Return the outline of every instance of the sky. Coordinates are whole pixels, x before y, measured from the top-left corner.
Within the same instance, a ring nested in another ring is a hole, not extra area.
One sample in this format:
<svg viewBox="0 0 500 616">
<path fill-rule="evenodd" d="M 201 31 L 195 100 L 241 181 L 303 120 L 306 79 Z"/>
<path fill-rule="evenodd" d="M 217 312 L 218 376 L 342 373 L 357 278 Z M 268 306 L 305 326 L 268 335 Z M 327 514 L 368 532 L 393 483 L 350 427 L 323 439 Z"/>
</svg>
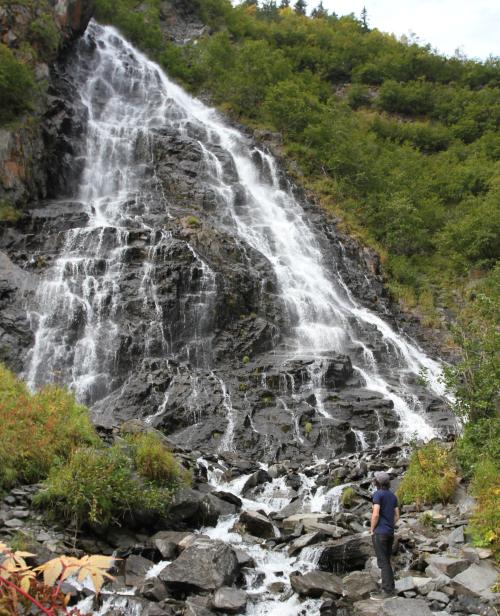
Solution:
<svg viewBox="0 0 500 616">
<path fill-rule="evenodd" d="M 486 59 L 489 55 L 500 56 L 500 0 L 323 0 L 324 7 L 340 15 L 352 13 L 359 16 L 364 5 L 367 9 L 369 26 L 399 36 L 404 34 L 415 33 L 422 44 L 430 43 L 432 47 L 447 55 L 453 55 L 457 48 L 470 58 Z M 308 8 L 313 9 L 320 0 L 307 0 Z"/>
</svg>

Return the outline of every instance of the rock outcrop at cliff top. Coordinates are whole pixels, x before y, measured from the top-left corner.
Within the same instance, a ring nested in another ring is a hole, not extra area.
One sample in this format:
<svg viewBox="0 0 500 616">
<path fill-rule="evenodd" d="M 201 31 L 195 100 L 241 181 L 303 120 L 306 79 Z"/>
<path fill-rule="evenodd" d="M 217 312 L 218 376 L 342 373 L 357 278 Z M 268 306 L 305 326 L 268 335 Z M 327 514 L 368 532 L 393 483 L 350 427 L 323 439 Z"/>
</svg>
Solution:
<svg viewBox="0 0 500 616">
<path fill-rule="evenodd" d="M 93 0 L 52 0 L 45 2 L 33 2 L 27 3 L 5 2 L 0 7 L 0 41 L 22 58 L 26 53 L 23 46 L 30 43 L 32 51 L 32 67 L 41 93 L 35 102 L 35 108 L 29 118 L 20 118 L 15 128 L 0 128 L 0 199 L 21 208 L 26 202 L 55 194 L 64 184 L 60 178 L 54 185 L 55 170 L 64 164 L 64 152 L 61 146 L 61 139 L 68 127 L 65 115 L 71 114 L 68 93 L 61 85 L 54 87 L 50 72 L 61 51 L 85 30 L 93 13 Z M 31 26 L 38 20 L 42 23 L 53 22 L 56 39 L 48 45 L 40 41 Z M 76 125 L 79 119 L 73 118 Z"/>
</svg>

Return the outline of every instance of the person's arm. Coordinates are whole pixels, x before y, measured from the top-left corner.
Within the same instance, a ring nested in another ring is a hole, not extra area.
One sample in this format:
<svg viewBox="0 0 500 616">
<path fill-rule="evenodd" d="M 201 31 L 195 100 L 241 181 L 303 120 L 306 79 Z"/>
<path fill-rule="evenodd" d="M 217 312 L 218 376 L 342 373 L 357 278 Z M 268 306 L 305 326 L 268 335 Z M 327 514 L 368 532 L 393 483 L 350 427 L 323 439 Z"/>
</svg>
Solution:
<svg viewBox="0 0 500 616">
<path fill-rule="evenodd" d="M 374 503 L 371 517 L 370 534 L 373 534 L 375 529 L 377 526 L 379 519 L 380 510 L 380 506 L 379 504 L 375 504 Z"/>
</svg>

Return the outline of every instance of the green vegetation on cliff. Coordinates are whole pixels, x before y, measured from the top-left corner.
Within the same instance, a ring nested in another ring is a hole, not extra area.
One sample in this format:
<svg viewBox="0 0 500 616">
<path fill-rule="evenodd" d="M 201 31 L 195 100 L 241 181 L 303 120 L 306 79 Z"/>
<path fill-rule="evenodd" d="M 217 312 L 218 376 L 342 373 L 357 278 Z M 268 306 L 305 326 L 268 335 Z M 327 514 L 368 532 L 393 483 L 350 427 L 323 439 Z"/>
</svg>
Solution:
<svg viewBox="0 0 500 616">
<path fill-rule="evenodd" d="M 320 12 L 312 19 L 289 9 L 278 9 L 270 2 L 244 3 L 234 8 L 228 0 L 187 0 L 183 3 L 211 27 L 211 35 L 179 48 L 161 38 L 159 1 L 142 2 L 140 12 L 133 12 L 133 0 L 97 0 L 97 18 L 113 23 L 193 92 L 208 92 L 225 111 L 249 125 L 282 132 L 285 153 L 300 165 L 302 183 L 316 192 L 326 209 L 341 216 L 348 229 L 381 253 L 392 291 L 410 308 L 417 308 L 430 326 L 439 323 L 438 309 L 461 303 L 463 290 L 490 271 L 499 256 L 500 218 L 500 134 L 500 61 L 494 58 L 482 63 L 459 57 L 446 58 L 414 42 L 372 30 L 353 16 L 339 17 Z"/>
<path fill-rule="evenodd" d="M 78 526 L 88 523 L 107 526 L 131 515 L 165 515 L 173 493 L 183 485 L 191 482 L 190 474 L 181 468 L 173 455 L 164 445 L 159 435 L 153 432 L 128 436 L 109 447 L 98 436 L 90 421 L 87 408 L 77 403 L 73 395 L 58 386 L 47 386 L 35 393 L 31 393 L 22 381 L 0 363 L 0 492 L 21 483 L 32 483 L 45 480 L 44 489 L 37 494 L 36 503 L 50 512 Z"/>
</svg>

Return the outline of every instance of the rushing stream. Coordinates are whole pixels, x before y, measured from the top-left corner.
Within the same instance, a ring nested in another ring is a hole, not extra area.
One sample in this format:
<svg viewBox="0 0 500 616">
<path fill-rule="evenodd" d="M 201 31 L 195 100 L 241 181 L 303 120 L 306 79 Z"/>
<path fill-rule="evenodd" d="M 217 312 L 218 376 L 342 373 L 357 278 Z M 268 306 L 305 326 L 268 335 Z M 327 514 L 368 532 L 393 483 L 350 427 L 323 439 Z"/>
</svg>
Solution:
<svg viewBox="0 0 500 616">
<path fill-rule="evenodd" d="M 91 405 L 120 387 L 116 368 L 124 351 L 119 324 L 131 245 L 139 241 L 145 246 L 140 291 L 135 299 L 137 319 L 150 308 L 141 339 L 133 341 L 138 353 L 147 358 L 162 357 L 188 363 L 195 369 L 212 370 L 213 301 L 218 291 L 216 274 L 193 246 L 189 245 L 192 274 L 185 290 L 190 302 L 182 314 L 168 315 L 160 299 L 163 285 L 156 264 L 167 259 L 177 242 L 162 226 L 158 203 L 164 220 L 173 216 L 154 171 L 152 137 L 158 130 L 196 140 L 203 157 L 207 182 L 225 208 L 222 225 L 244 246 L 258 253 L 271 265 L 286 312 L 287 332 L 276 353 L 286 359 L 310 357 L 311 387 L 316 396 L 318 414 L 328 416 L 321 403 L 326 359 L 332 351 L 351 355 L 355 373 L 366 388 L 392 401 L 402 435 L 429 438 L 435 434 L 411 385 L 423 371 L 431 391 L 442 396 L 439 365 L 377 315 L 356 302 L 333 263 L 327 261 L 291 185 L 283 180 L 271 155 L 253 146 L 243 134 L 226 123 L 217 112 L 188 95 L 155 65 L 123 39 L 115 29 L 91 23 L 84 37 L 86 54 L 74 62 L 72 77 L 88 115 L 81 186 L 75 200 L 86 216 L 87 224 L 61 233 L 61 249 L 39 289 L 30 316 L 36 335 L 26 375 L 32 387 L 56 379 L 73 388 L 80 400 Z M 297 597 L 274 599 L 265 591 L 269 584 L 281 580 L 287 589 L 289 572 L 314 568 L 314 554 L 293 559 L 283 552 L 270 552 L 257 545 L 245 546 L 256 562 L 259 579 L 246 579 L 251 600 L 246 614 L 274 616 L 317 613 L 316 601 L 299 605 Z M 233 436 L 237 417 L 227 385 L 217 373 L 211 373 L 221 396 L 221 408 L 228 420 L 218 451 L 234 450 Z M 288 503 L 287 492 L 276 478 L 257 501 L 243 500 L 245 509 L 275 511 Z M 341 488 L 330 491 L 320 487 L 306 499 L 312 511 L 334 510 Z M 239 546 L 243 538 L 232 530 L 235 519 L 225 519 L 216 527 L 202 532 Z M 209 471 L 210 483 L 239 495 L 246 476 L 225 485 L 216 472 Z M 297 442 L 302 440 L 294 410 L 284 398 L 277 401 L 290 416 Z M 384 339 L 384 353 L 376 355 L 367 341 L 374 330 Z M 150 411 L 148 423 L 160 416 L 168 402 L 168 388 L 160 405 Z M 192 376 L 193 417 L 196 423 L 195 401 L 201 394 L 197 375 Z M 362 429 L 355 430 L 358 451 L 369 447 Z M 221 158 L 220 151 L 233 167 L 230 175 Z M 307 490 L 306 476 L 301 489 Z"/>
</svg>

